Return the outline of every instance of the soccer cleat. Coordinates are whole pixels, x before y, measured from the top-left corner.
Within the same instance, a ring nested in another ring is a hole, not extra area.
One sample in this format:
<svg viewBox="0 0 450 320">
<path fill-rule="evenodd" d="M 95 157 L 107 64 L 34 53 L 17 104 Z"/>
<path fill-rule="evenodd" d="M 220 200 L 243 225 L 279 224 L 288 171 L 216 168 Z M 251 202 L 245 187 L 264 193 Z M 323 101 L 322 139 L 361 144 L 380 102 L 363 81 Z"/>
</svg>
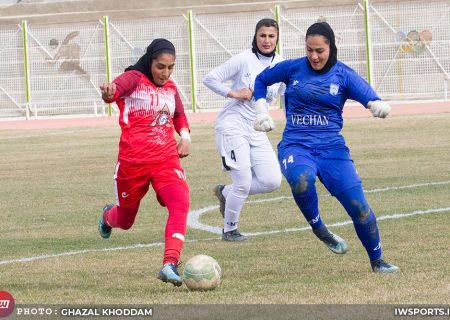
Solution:
<svg viewBox="0 0 450 320">
<path fill-rule="evenodd" d="M 216 185 L 213 190 L 213 191 L 215 195 L 218 199 L 220 204 L 220 213 L 221 213 L 223 218 L 224 218 L 225 210 L 225 206 L 226 200 L 222 193 L 225 186 L 226 185 Z"/>
<path fill-rule="evenodd" d="M 222 240 L 227 241 L 245 241 L 249 239 L 248 237 L 242 234 L 237 229 L 226 232 L 223 232 L 223 229 L 222 232 Z"/>
<path fill-rule="evenodd" d="M 109 204 L 104 206 L 102 215 L 101 216 L 98 225 L 98 229 L 100 234 L 102 238 L 107 239 L 109 238 L 112 232 L 112 228 L 106 225 L 104 221 L 104 214 L 111 209 L 115 205 Z"/>
<path fill-rule="evenodd" d="M 337 254 L 344 254 L 348 251 L 348 246 L 345 240 L 329 231 L 329 234 L 324 237 L 320 238 L 320 240 L 324 242 L 327 247 L 333 252 Z"/>
<path fill-rule="evenodd" d="M 400 271 L 399 267 L 396 266 L 388 263 L 381 259 L 382 258 L 378 259 L 373 261 L 371 261 L 371 265 L 373 272 L 378 273 L 393 273 L 398 272 Z"/>
<path fill-rule="evenodd" d="M 177 270 L 177 266 L 173 263 L 165 263 L 159 272 L 158 277 L 161 281 L 166 282 L 172 283 L 173 285 L 178 287 L 182 285 L 182 279 L 179 274 Z"/>
</svg>

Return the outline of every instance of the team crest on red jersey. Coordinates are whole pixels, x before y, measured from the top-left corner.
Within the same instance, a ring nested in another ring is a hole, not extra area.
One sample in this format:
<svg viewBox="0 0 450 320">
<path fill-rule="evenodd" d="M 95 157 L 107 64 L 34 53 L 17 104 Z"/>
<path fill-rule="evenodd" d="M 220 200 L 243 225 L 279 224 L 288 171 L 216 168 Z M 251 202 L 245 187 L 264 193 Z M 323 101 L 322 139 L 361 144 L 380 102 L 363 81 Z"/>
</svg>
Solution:
<svg viewBox="0 0 450 320">
<path fill-rule="evenodd" d="M 170 127 L 169 118 L 170 120 L 170 112 L 169 108 L 166 103 L 162 109 L 157 113 L 154 119 L 151 123 L 150 126 L 157 126 L 155 125 L 162 126 L 166 126 Z"/>
</svg>

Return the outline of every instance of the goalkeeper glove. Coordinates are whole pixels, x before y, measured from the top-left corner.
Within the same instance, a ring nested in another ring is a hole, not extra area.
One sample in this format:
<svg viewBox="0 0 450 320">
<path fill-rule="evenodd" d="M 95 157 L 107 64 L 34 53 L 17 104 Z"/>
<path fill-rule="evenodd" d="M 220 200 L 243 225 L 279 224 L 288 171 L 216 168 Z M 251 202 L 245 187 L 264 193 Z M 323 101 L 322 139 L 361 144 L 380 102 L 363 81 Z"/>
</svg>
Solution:
<svg viewBox="0 0 450 320">
<path fill-rule="evenodd" d="M 253 125 L 253 126 L 256 131 L 267 132 L 268 132 L 275 129 L 275 125 L 273 120 L 269 114 L 268 111 L 268 104 L 266 100 L 267 99 L 262 98 L 257 100 L 254 106 L 256 113 L 256 119 Z"/>
<path fill-rule="evenodd" d="M 377 101 L 370 101 L 368 102 L 368 106 L 374 117 L 385 118 L 389 113 L 391 109 L 390 105 L 380 100 L 375 100 Z"/>
</svg>

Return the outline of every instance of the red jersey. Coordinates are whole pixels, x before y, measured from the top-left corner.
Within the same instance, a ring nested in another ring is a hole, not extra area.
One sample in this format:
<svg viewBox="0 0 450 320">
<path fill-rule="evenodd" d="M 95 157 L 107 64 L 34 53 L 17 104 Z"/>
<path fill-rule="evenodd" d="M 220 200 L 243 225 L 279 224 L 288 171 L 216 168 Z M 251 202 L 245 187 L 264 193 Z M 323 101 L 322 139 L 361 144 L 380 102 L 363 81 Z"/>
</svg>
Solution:
<svg viewBox="0 0 450 320">
<path fill-rule="evenodd" d="M 179 133 L 181 128 L 189 128 L 183 105 L 175 85 L 170 79 L 163 86 L 159 87 L 155 85 L 142 73 L 134 69 L 123 73 L 113 81 L 116 85 L 116 92 L 113 100 L 104 102 L 110 103 L 115 101 L 120 111 L 119 123 L 122 131 L 120 139 L 118 160 L 129 163 L 151 163 L 160 162 L 169 157 L 178 155 L 176 148 L 177 143 L 174 136 L 174 129 Z"/>
</svg>

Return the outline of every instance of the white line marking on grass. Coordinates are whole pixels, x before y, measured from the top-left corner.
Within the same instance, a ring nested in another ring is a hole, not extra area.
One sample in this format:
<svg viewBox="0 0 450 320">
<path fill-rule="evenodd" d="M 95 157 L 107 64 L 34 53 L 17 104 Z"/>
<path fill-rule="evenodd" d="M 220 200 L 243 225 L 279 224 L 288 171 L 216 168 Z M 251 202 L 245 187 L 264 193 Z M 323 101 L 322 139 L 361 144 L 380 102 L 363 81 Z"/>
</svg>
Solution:
<svg viewBox="0 0 450 320">
<path fill-rule="evenodd" d="M 370 190 L 366 190 L 363 192 L 368 193 L 373 193 L 387 191 L 394 190 L 409 189 L 419 187 L 426 187 L 436 185 L 441 185 L 450 184 L 450 181 L 441 181 L 443 182 L 438 182 L 426 183 L 409 185 L 397 187 L 390 187 L 375 189 Z"/>
<path fill-rule="evenodd" d="M 0 261 L 0 265 L 6 264 L 17 263 L 29 262 L 37 260 L 41 260 L 58 257 L 77 255 L 82 254 L 96 252 L 103 252 L 116 251 L 132 249 L 137 248 L 144 248 L 149 247 L 160 246 L 164 243 L 151 243 L 149 244 L 138 244 L 130 246 L 117 247 L 113 248 L 95 249 L 87 249 L 83 250 L 71 251 L 55 254 L 48 254 L 37 256 L 32 257 L 9 260 Z"/>
<path fill-rule="evenodd" d="M 155 242 L 157 243 L 141 244 L 109 248 L 97 249 L 90 249 L 70 251 L 54 254 L 46 254 L 38 256 L 26 257 L 15 259 L 0 261 L 0 265 L 5 265 L 17 263 L 24 263 L 54 258 L 99 252 L 109 252 L 134 249 L 163 246 L 164 242 Z M 199 219 L 202 214 L 219 208 L 218 204 L 189 212 L 188 217 L 188 225 L 193 228 L 210 232 L 216 234 L 222 234 L 221 228 L 200 224 Z M 423 215 L 433 213 L 450 212 L 450 207 L 439 208 L 415 211 L 408 213 L 398 213 L 377 217 L 378 221 L 384 220 L 405 218 L 410 216 Z M 365 191 L 367 193 L 380 192 L 426 186 L 435 185 L 449 184 L 450 180 L 441 182 L 427 183 L 396 187 L 390 187 Z M 290 228 L 286 229 L 260 232 L 246 233 L 244 234 L 251 236 L 265 235 L 281 233 L 305 231 L 310 230 L 310 226 L 299 228 Z M 279 197 L 249 201 L 246 203 L 258 203 L 291 199 L 291 197 L 283 196 Z M 350 220 L 345 221 L 327 225 L 330 227 L 339 227 L 348 225 L 354 223 Z M 187 240 L 186 243 L 193 243 L 203 241 L 209 241 L 221 239 L 220 237 L 211 238 Z"/>
<path fill-rule="evenodd" d="M 155 242 L 157 243 L 141 244 L 127 246 L 99 249 L 90 249 L 74 251 L 70 251 L 57 254 L 48 254 L 37 256 L 20 258 L 16 259 L 0 261 L 0 265 L 4 265 L 16 263 L 23 263 L 54 258 L 98 252 L 109 252 L 133 249 L 155 247 L 165 245 L 161 242 Z M 398 219 L 411 216 L 428 214 L 433 213 L 450 212 L 450 207 L 445 208 L 440 208 L 416 211 L 409 213 L 399 213 L 377 217 L 378 222 L 379 220 Z M 281 233 L 296 232 L 310 230 L 309 226 L 305 227 L 299 228 L 293 228 L 260 232 L 246 233 L 244 235 L 253 236 L 275 234 Z M 350 220 L 327 225 L 329 227 L 341 227 L 354 223 Z M 214 237 L 216 238 L 195 239 L 186 241 L 186 243 L 193 243 L 203 241 L 211 241 L 220 239 L 220 237 Z M 206 212 L 210 210 L 218 208 L 218 206 L 210 206 L 196 211 Z M 211 232 L 210 230 L 204 230 Z"/>
<path fill-rule="evenodd" d="M 219 208 L 219 204 L 214 206 L 210 206 L 200 209 L 189 212 L 188 218 L 187 222 L 189 227 L 196 229 L 205 231 L 210 232 L 216 234 L 222 234 L 222 228 L 206 225 L 200 222 L 201 215 L 205 213 Z M 417 184 L 395 187 L 390 187 L 368 190 L 364 190 L 365 193 L 373 193 L 389 191 L 393 190 L 412 189 L 410 188 L 425 187 L 435 185 L 439 185 L 450 184 L 450 181 L 444 181 L 440 182 L 436 182 Z M 281 196 L 279 197 L 248 201 L 246 201 L 247 204 L 267 202 L 270 202 L 288 199 L 292 199 L 292 196 Z M 267 234 L 274 233 L 283 232 L 285 231 L 266 231 Z M 292 229 L 292 231 L 301 231 L 305 228 L 296 229 Z M 252 235 L 259 234 L 261 233 L 244 233 L 247 235 Z M 331 196 L 328 194 L 322 194 L 318 196 Z M 308 225 L 305 230 L 309 229 Z M 379 221 L 380 219 L 378 216 L 377 218 Z M 291 230 L 290 228 L 285 230 Z M 328 225 L 331 227 L 332 225 Z"/>
<path fill-rule="evenodd" d="M 407 217 L 412 216 L 428 214 L 433 213 L 450 212 L 450 207 L 445 208 L 440 208 L 424 210 L 416 211 L 409 213 L 397 213 L 390 215 L 388 215 L 377 217 L 377 221 L 384 220 L 394 219 L 398 219 Z M 293 232 L 309 230 L 311 229 L 309 226 L 301 228 L 293 228 L 281 230 L 276 230 L 264 232 L 245 233 L 245 235 L 252 236 L 272 234 L 280 233 L 285 232 Z M 339 222 L 332 224 L 327 224 L 327 227 L 340 227 L 348 225 L 353 223 L 352 219 L 347 221 Z"/>
<path fill-rule="evenodd" d="M 56 131 L 45 132 L 41 132 L 37 134 L 21 135 L 17 135 L 2 137 L 0 137 L 0 140 L 7 140 L 24 139 L 35 138 L 39 138 L 47 136 L 54 136 L 71 135 L 81 133 L 91 132 L 93 131 L 89 129 L 71 130 L 65 130 L 51 129 Z M 43 131 L 46 128 L 42 128 Z"/>
<path fill-rule="evenodd" d="M 109 252 L 133 249 L 155 247 L 162 246 L 165 244 L 162 242 L 157 242 L 155 243 L 143 244 L 139 244 L 127 246 L 109 248 L 97 249 L 90 249 L 71 251 L 61 253 L 53 254 L 46 254 L 38 256 L 20 258 L 16 259 L 0 261 L 0 265 L 3 265 L 17 263 L 23 263 L 30 262 L 38 260 L 43 260 L 47 259 L 67 256 L 71 256 L 90 253 L 99 252 Z M 192 242 L 207 241 L 216 240 L 219 238 L 209 238 L 198 240 L 188 240 L 184 242 L 188 243 Z"/>
</svg>

